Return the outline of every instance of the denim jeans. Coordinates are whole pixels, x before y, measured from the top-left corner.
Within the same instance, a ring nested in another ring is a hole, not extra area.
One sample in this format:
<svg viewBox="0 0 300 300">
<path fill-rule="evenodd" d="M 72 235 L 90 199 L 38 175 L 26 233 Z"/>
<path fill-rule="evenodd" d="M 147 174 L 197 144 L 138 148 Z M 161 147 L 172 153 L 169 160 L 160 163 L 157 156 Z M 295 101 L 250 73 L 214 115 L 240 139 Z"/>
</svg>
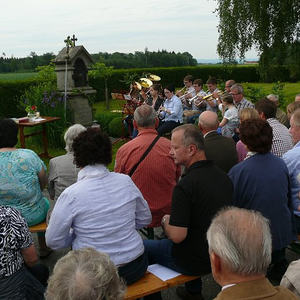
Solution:
<svg viewBox="0 0 300 300">
<path fill-rule="evenodd" d="M 141 278 L 142 278 L 146 271 L 148 266 L 148 261 L 146 252 L 144 252 L 144 253 L 133 261 L 128 263 L 123 266 L 119 267 L 118 270 L 119 276 L 123 278 L 125 281 L 127 285 L 129 285 L 137 281 Z"/>
<path fill-rule="evenodd" d="M 168 239 L 163 239 L 161 240 L 144 240 L 145 251 L 147 252 L 149 265 L 157 263 L 164 266 L 186 275 L 196 275 L 188 272 L 182 268 L 176 265 L 172 253 L 173 242 Z M 186 289 L 189 293 L 194 294 L 200 294 L 202 290 L 202 282 L 201 277 L 185 284 Z"/>
</svg>

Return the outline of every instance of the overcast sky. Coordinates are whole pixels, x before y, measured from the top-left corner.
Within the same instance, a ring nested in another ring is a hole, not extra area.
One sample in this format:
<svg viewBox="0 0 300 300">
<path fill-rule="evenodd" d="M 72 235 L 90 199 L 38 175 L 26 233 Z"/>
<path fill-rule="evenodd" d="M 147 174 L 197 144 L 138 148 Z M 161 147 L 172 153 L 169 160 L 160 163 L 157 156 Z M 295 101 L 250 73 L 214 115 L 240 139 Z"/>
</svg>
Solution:
<svg viewBox="0 0 300 300">
<path fill-rule="evenodd" d="M 3 52 L 8 56 L 23 57 L 28 56 L 32 50 L 39 55 L 49 52 L 58 53 L 64 46 L 64 39 L 69 35 L 75 34 L 78 39 L 77 45 L 83 45 L 90 53 L 107 52 L 125 52 L 144 51 L 146 46 L 150 52 L 164 49 L 170 51 L 191 53 L 195 58 L 210 59 L 218 58 L 216 51 L 218 38 L 217 26 L 218 22 L 218 15 L 212 12 L 216 9 L 216 0 L 90 0 L 12 0 L 6 1 L 2 0 L 0 24 L 0 56 Z M 251 58 L 256 56 L 255 52 L 251 52 L 246 55 Z"/>
</svg>

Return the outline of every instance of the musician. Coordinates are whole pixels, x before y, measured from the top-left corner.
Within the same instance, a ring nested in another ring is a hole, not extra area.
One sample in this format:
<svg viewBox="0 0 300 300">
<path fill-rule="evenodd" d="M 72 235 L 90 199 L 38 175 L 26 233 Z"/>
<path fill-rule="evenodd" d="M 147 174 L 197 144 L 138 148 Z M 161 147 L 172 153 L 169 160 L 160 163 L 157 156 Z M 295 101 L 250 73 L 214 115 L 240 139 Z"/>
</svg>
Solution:
<svg viewBox="0 0 300 300">
<path fill-rule="evenodd" d="M 182 117 L 183 111 L 182 104 L 180 100 L 174 93 L 175 93 L 175 89 L 173 85 L 169 85 L 164 89 L 164 93 L 166 97 L 164 104 L 160 109 L 160 110 L 159 114 L 162 119 L 162 121 L 157 130 L 160 135 L 162 135 L 169 132 L 173 129 L 181 124 L 183 120 Z"/>
<path fill-rule="evenodd" d="M 216 112 L 218 108 L 217 103 L 219 89 L 217 87 L 217 81 L 215 77 L 211 77 L 207 80 L 206 84 L 208 89 L 207 94 L 208 95 L 212 94 L 212 98 L 208 98 L 206 101 L 206 110 Z"/>
<path fill-rule="evenodd" d="M 236 83 L 235 80 L 231 80 L 233 79 L 226 81 L 225 84 L 225 91 L 228 93 L 230 93 L 230 90 L 232 86 Z"/>
<path fill-rule="evenodd" d="M 195 90 L 193 86 L 193 77 L 192 75 L 188 75 L 186 76 L 185 76 L 183 81 L 185 88 L 185 92 L 183 93 L 180 91 L 175 94 L 179 97 L 183 104 L 183 109 L 191 109 L 191 104 L 187 100 L 195 96 L 196 94 Z"/>
<path fill-rule="evenodd" d="M 203 89 L 203 83 L 202 79 L 195 79 L 193 82 L 193 86 L 195 90 L 196 95 L 192 98 L 190 99 L 191 103 L 191 110 L 186 110 L 185 109 L 184 114 L 187 118 L 187 123 L 194 123 L 201 113 L 206 110 L 206 102 L 201 98 L 207 95 Z"/>
<path fill-rule="evenodd" d="M 132 137 L 134 128 L 133 127 L 133 115 L 136 108 L 140 105 L 141 105 L 142 101 L 140 101 L 140 87 L 137 82 L 133 82 L 130 86 L 129 99 L 127 100 L 123 110 L 123 112 L 126 116 L 123 122 L 125 126 L 128 130 L 130 137 L 131 135 Z"/>
<path fill-rule="evenodd" d="M 159 84 L 153 84 L 150 88 L 149 90 L 150 96 L 148 96 L 145 102 L 147 104 L 153 107 L 155 111 L 158 111 L 161 106 L 162 105 L 164 100 L 162 96 L 161 95 L 161 85 Z"/>
</svg>

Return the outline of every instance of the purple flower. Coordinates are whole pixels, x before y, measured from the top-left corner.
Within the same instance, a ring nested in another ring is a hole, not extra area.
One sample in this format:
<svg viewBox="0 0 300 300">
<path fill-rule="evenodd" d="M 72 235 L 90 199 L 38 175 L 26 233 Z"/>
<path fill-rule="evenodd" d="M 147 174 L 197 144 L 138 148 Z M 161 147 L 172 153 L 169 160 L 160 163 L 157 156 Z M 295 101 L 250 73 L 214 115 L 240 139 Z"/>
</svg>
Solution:
<svg viewBox="0 0 300 300">
<path fill-rule="evenodd" d="M 51 105 L 52 109 L 53 108 L 56 106 L 55 102 L 52 102 Z"/>
<path fill-rule="evenodd" d="M 24 101 L 25 104 L 28 104 L 29 102 L 27 98 L 25 98 Z"/>
</svg>

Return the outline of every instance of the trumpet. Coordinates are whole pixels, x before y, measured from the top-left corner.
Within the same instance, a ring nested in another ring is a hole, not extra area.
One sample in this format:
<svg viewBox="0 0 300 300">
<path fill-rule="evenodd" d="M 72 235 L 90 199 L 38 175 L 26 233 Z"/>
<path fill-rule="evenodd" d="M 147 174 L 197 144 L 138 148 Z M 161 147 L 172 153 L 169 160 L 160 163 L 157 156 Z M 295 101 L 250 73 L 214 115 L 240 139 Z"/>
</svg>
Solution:
<svg viewBox="0 0 300 300">
<path fill-rule="evenodd" d="M 208 95 L 203 97 L 203 100 L 207 100 L 209 101 L 213 100 L 214 96 L 213 98 L 213 93 L 211 93 Z M 218 97 L 222 97 L 226 92 L 227 91 L 217 91 L 217 93 Z"/>
<path fill-rule="evenodd" d="M 201 91 L 198 93 L 193 97 L 189 99 L 186 100 L 188 101 L 190 105 L 199 97 L 202 97 L 200 98 L 205 99 L 203 98 L 208 96 L 201 96 Z M 201 103 L 204 101 L 202 100 L 200 103 Z"/>
<path fill-rule="evenodd" d="M 194 91 L 189 91 L 191 92 L 188 92 L 184 94 L 183 95 L 178 97 L 181 101 L 182 101 L 186 98 L 184 97 L 192 93 Z M 189 100 L 188 98 L 187 100 Z"/>
<path fill-rule="evenodd" d="M 180 90 L 176 92 L 176 96 L 177 95 L 182 92 L 186 89 L 186 86 L 184 86 L 184 87 L 180 89 Z"/>
</svg>

